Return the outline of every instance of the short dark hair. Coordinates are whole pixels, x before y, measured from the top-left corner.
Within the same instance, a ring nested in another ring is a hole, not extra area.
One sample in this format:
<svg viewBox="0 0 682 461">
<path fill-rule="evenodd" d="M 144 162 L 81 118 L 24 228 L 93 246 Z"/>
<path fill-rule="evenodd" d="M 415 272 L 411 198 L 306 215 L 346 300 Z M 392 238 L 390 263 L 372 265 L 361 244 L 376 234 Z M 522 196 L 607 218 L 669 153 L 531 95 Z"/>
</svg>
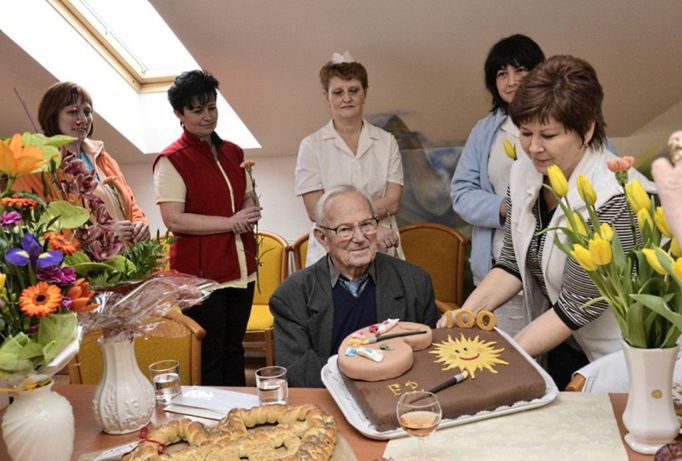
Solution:
<svg viewBox="0 0 682 461">
<path fill-rule="evenodd" d="M 219 82 L 208 72 L 204 70 L 194 70 L 181 73 L 175 80 L 174 84 L 168 89 L 168 100 L 175 111 L 183 113 L 185 108 L 192 108 L 194 104 L 204 105 L 209 101 L 216 99 Z"/>
<path fill-rule="evenodd" d="M 90 94 L 81 86 L 73 82 L 58 82 L 49 87 L 41 99 L 38 111 L 38 120 L 42 130 L 46 136 L 52 136 L 62 134 L 59 127 L 59 113 L 65 107 L 76 104 L 80 101 L 89 103 L 92 107 L 92 100 Z M 94 124 L 92 124 L 87 136 L 89 136 L 93 133 Z"/>
<path fill-rule="evenodd" d="M 497 89 L 497 72 L 501 69 L 505 68 L 510 65 L 517 68 L 522 67 L 530 71 L 540 63 L 544 61 L 545 57 L 543 52 L 537 43 L 527 36 L 520 34 L 515 34 L 500 40 L 490 49 L 484 65 L 485 79 L 486 88 L 492 94 L 492 111 L 499 109 L 507 110 L 508 104 L 501 97 Z"/>
<path fill-rule="evenodd" d="M 357 77 L 365 91 L 368 87 L 368 76 L 365 68 L 360 62 L 340 63 L 334 63 L 330 60 L 320 69 L 319 76 L 322 87 L 325 92 L 329 90 L 329 82 L 332 77 L 337 77 L 343 80 L 350 80 Z"/>
<path fill-rule="evenodd" d="M 605 130 L 606 126 L 602 112 L 603 91 L 593 67 L 586 60 L 566 55 L 558 55 L 550 58 L 538 66 L 524 78 L 509 108 L 509 113 L 515 125 L 519 126 L 523 123 L 535 120 L 545 123 L 551 118 L 562 124 L 565 129 L 577 133 L 584 141 L 593 123 L 595 127 L 593 136 L 589 143 L 590 147 L 601 147 L 605 144 L 606 136 Z"/>
</svg>

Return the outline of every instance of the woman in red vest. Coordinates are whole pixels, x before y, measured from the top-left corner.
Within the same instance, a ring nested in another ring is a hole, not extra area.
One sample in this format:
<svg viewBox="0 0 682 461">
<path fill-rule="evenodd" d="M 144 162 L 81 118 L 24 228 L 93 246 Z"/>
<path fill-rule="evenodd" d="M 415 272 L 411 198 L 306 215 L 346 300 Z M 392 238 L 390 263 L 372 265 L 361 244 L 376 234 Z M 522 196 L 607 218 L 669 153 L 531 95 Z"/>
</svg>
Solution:
<svg viewBox="0 0 682 461">
<path fill-rule="evenodd" d="M 245 386 L 243 339 L 251 310 L 256 274 L 256 242 L 251 228 L 261 218 L 261 208 L 255 204 L 250 185 L 240 164 L 244 159 L 242 148 L 230 142 L 222 140 L 215 132 L 218 116 L 216 101 L 218 81 L 205 71 L 195 70 L 180 74 L 168 92 L 168 98 L 183 128 L 182 136 L 161 152 L 153 167 L 156 197 L 164 223 L 177 237 L 170 249 L 171 269 L 220 282 L 221 286 L 201 305 L 187 310 L 186 314 L 196 320 L 207 332 L 202 345 L 202 384 L 207 385 Z"/>
</svg>

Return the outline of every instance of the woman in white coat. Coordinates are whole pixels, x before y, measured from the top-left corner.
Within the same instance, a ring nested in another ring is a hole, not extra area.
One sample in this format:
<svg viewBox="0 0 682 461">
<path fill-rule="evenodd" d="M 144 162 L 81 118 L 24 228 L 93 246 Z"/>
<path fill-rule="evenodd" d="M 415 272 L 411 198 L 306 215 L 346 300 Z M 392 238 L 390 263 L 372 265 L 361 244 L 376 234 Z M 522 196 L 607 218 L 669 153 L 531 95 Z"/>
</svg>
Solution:
<svg viewBox="0 0 682 461">
<path fill-rule="evenodd" d="M 335 186 L 345 184 L 353 185 L 372 199 L 378 214 L 377 218 L 381 220 L 377 237 L 379 249 L 389 254 L 402 256 L 395 219 L 390 218 L 398 213 L 403 184 L 403 174 L 401 158 L 397 143 L 393 135 L 367 122 L 363 115 L 368 86 L 367 70 L 346 52 L 343 56 L 335 52 L 331 60 L 320 69 L 320 78 L 324 96 L 332 113 L 332 120 L 319 130 L 303 139 L 299 148 L 295 176 L 295 193 L 302 197 L 307 213 L 313 223 L 315 205 L 325 191 Z M 323 247 L 317 242 L 311 229 L 305 266 L 311 265 L 326 254 Z"/>
</svg>

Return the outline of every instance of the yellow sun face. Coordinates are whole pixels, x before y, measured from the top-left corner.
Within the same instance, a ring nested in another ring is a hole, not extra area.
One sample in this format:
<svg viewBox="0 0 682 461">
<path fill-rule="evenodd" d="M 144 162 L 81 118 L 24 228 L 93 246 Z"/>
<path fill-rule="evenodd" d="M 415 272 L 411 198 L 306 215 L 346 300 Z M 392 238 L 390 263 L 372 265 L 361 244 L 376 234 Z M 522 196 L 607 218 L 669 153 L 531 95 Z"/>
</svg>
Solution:
<svg viewBox="0 0 682 461">
<path fill-rule="evenodd" d="M 500 354 L 505 348 L 494 349 L 495 342 L 488 342 L 480 340 L 478 335 L 474 339 L 466 338 L 461 333 L 460 338 L 453 340 L 449 335 L 447 341 L 444 341 L 439 344 L 434 344 L 435 349 L 429 353 L 438 355 L 436 362 L 445 364 L 444 370 L 458 368 L 462 371 L 467 371 L 472 379 L 475 379 L 475 371 L 486 369 L 493 373 L 497 373 L 493 366 L 500 364 L 506 365 L 509 363 L 499 358 Z"/>
</svg>

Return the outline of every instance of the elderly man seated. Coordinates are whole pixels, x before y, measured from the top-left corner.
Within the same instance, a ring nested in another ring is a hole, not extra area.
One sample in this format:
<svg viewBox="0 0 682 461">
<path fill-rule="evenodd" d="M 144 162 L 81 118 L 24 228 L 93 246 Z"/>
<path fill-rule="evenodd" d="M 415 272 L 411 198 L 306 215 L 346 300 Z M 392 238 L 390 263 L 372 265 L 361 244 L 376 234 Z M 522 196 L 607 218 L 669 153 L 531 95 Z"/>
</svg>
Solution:
<svg viewBox="0 0 682 461">
<path fill-rule="evenodd" d="M 300 387 L 321 387 L 321 368 L 332 354 L 336 354 L 343 339 L 356 330 L 389 318 L 435 325 L 438 315 L 434 302 L 434 293 L 429 275 L 418 267 L 388 255 L 377 253 L 377 234 L 378 222 L 372 202 L 352 186 L 338 186 L 325 192 L 316 205 L 316 223 L 315 236 L 329 254 L 315 264 L 293 274 L 279 287 L 270 299 L 270 308 L 274 316 L 275 358 L 277 364 L 287 367 L 289 385 Z"/>
</svg>

